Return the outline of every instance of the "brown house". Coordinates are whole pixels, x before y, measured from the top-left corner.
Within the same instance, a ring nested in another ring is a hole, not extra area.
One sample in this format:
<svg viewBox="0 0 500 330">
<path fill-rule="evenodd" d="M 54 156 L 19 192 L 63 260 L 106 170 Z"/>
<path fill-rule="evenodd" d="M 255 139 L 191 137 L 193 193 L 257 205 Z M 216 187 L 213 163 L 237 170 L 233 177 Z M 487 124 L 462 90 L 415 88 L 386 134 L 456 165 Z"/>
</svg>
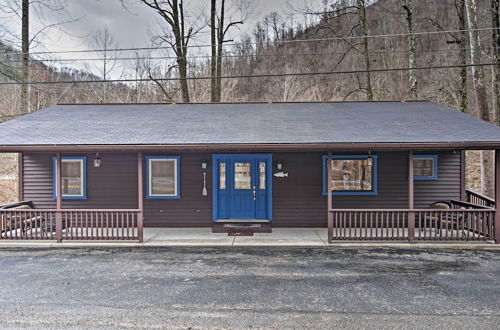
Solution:
<svg viewBox="0 0 500 330">
<path fill-rule="evenodd" d="M 417 101 L 410 102 L 270 103 L 192 104 L 97 104 L 59 105 L 0 124 L 0 152 L 20 152 L 20 199 L 28 203 L 4 206 L 0 211 L 1 239 L 142 239 L 142 227 L 212 227 L 215 232 L 266 232 L 275 227 L 329 227 L 329 241 L 340 240 L 500 240 L 500 219 L 493 199 L 465 190 L 464 149 L 500 149 L 500 128 L 435 103 Z M 497 178 L 499 165 L 497 152 Z"/>
</svg>

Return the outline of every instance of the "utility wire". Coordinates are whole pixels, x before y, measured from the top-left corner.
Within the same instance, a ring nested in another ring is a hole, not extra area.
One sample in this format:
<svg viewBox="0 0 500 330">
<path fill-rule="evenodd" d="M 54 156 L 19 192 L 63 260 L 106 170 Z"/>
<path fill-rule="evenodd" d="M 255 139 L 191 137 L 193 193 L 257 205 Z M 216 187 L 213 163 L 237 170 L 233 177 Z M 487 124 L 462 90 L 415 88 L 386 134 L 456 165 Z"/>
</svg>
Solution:
<svg viewBox="0 0 500 330">
<path fill-rule="evenodd" d="M 346 74 L 387 72 L 401 71 L 418 70 L 444 69 L 470 67 L 497 66 L 497 63 L 480 63 L 476 64 L 446 65 L 441 66 L 407 67 L 381 69 L 359 70 L 337 71 L 315 72 L 278 73 L 274 74 L 244 75 L 238 75 L 216 76 L 212 77 L 208 76 L 177 78 L 155 78 L 156 81 L 168 81 L 191 80 L 233 79 L 242 78 L 263 78 L 276 77 L 299 76 L 329 75 Z M 147 78 L 141 78 L 139 79 L 119 79 L 101 80 L 61 81 L 43 81 L 21 82 L 0 82 L 0 85 L 35 85 L 58 84 L 72 84 L 95 83 L 118 83 L 141 82 L 150 82 L 154 80 Z"/>
<path fill-rule="evenodd" d="M 442 34 L 463 32 L 476 31 L 483 31 L 500 30 L 500 28 L 488 27 L 488 28 L 448 30 L 438 31 L 427 31 L 408 33 L 385 34 L 361 36 L 332 37 L 326 38 L 297 39 L 285 40 L 277 40 L 273 41 L 273 44 L 283 44 L 304 42 L 327 41 L 342 40 L 383 38 L 388 37 L 398 37 L 414 35 L 416 36 L 421 35 Z M 89 49 L 85 50 L 77 50 L 57 51 L 49 52 L 51 51 L 30 52 L 26 53 L 32 55 L 51 54 L 76 53 L 81 53 L 102 52 L 105 50 L 99 49 Z M 249 45 L 258 45 L 262 43 L 254 42 L 245 43 L 239 42 L 233 42 L 231 43 L 226 43 L 211 45 L 213 44 L 202 44 L 198 45 L 178 46 L 185 48 L 203 48 L 215 46 L 226 46 Z M 132 51 L 141 50 L 148 50 L 169 49 L 169 46 L 157 46 L 155 47 L 118 48 L 106 50 L 106 52 Z M 16 51 L 5 51 L 4 54 L 14 53 L 24 55 L 25 53 Z"/>
<path fill-rule="evenodd" d="M 131 60 L 153 60 L 176 59 L 181 58 L 174 56 L 161 56 L 159 57 L 128 57 L 106 58 L 75 58 L 53 59 L 35 59 L 37 58 L 26 60 L 29 62 L 62 62 L 85 61 L 101 61 L 108 60 L 106 61 Z M 308 56 L 340 55 L 345 54 L 348 50 L 341 52 L 332 52 L 310 53 L 297 53 L 275 54 L 231 54 L 221 55 L 225 58 L 257 57 L 285 57 Z M 418 53 L 435 52 L 452 52 L 464 50 L 470 51 L 473 50 L 481 50 L 488 51 L 494 49 L 500 49 L 500 47 L 487 47 L 485 48 L 452 48 L 430 49 L 414 50 Z M 395 50 L 376 50 L 370 51 L 370 54 L 403 53 L 408 53 L 412 51 L 405 49 L 399 49 Z M 197 55 L 195 56 L 187 56 L 187 59 L 211 58 L 211 55 Z M 1 60 L 2 63 L 16 63 L 25 62 L 21 59 L 15 60 Z"/>
</svg>

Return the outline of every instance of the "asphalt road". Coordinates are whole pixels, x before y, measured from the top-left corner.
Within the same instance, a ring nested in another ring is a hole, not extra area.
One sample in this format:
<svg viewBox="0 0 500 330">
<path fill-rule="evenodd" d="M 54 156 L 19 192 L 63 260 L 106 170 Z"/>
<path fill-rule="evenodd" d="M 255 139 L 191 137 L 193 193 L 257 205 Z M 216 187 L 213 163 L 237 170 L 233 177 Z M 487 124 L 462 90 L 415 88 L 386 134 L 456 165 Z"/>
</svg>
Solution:
<svg viewBox="0 0 500 330">
<path fill-rule="evenodd" d="M 428 328 L 451 329 L 500 329 L 500 251 L 457 251 L 369 249 L 243 248 L 172 248 L 168 249 L 136 248 L 131 249 L 86 249 L 0 250 L 0 328 L 63 328 L 67 329 L 112 328 L 181 328 L 188 329 L 231 328 L 314 328 L 419 329 Z"/>
</svg>

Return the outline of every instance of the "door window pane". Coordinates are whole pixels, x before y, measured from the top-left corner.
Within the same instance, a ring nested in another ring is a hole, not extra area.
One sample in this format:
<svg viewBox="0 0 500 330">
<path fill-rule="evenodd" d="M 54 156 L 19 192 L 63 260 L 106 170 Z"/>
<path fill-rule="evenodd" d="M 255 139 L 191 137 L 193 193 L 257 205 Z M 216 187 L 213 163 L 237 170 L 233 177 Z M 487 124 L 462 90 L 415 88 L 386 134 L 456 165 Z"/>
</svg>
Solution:
<svg viewBox="0 0 500 330">
<path fill-rule="evenodd" d="M 259 162 L 259 189 L 266 189 L 266 163 L 264 162 Z"/>
<path fill-rule="evenodd" d="M 237 189 L 251 189 L 251 163 L 247 162 L 235 162 L 234 165 L 235 181 L 234 185 L 236 190 Z"/>
<path fill-rule="evenodd" d="M 335 159 L 331 161 L 332 169 L 332 190 L 339 191 L 371 191 L 373 188 L 373 164 L 371 159 L 367 158 L 368 159 Z"/>
<path fill-rule="evenodd" d="M 220 185 L 219 189 L 226 189 L 226 164 L 225 162 L 221 162 L 219 165 L 219 171 L 220 171 L 219 175 L 219 179 Z"/>
<path fill-rule="evenodd" d="M 177 189 L 177 179 L 176 175 L 177 159 L 150 159 L 150 196 L 175 196 Z"/>
<path fill-rule="evenodd" d="M 62 190 L 62 196 L 69 197 L 74 197 L 83 196 L 83 159 L 61 159 L 61 168 Z"/>
</svg>

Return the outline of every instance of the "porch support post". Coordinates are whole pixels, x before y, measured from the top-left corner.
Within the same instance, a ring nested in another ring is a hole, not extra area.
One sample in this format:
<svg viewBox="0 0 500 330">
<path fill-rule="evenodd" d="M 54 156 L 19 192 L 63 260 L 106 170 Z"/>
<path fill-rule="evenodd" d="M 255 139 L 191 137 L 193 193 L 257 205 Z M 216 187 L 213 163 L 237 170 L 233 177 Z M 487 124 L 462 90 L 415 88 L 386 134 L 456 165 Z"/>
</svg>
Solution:
<svg viewBox="0 0 500 330">
<path fill-rule="evenodd" d="M 137 223 L 138 237 L 140 243 L 144 242 L 143 241 L 143 227 L 144 213 L 143 182 L 143 161 L 142 152 L 138 152 L 137 158 L 138 176 L 138 207 L 139 211 L 137 219 Z"/>
<path fill-rule="evenodd" d="M 414 202 L 414 178 L 413 174 L 414 170 L 413 165 L 413 151 L 409 151 L 408 154 L 408 209 L 410 210 L 408 213 L 408 238 L 410 243 L 413 243 L 415 238 L 415 221 Z"/>
<path fill-rule="evenodd" d="M 328 152 L 327 165 L 326 163 L 327 171 L 327 200 L 328 206 L 327 204 L 328 220 L 328 241 L 330 244 L 333 240 L 333 213 L 331 212 L 333 208 L 332 203 L 332 195 L 333 195 L 331 182 L 332 176 L 331 170 L 332 152 Z"/>
<path fill-rule="evenodd" d="M 23 188 L 24 190 L 23 183 L 23 153 L 21 152 L 19 153 L 18 154 L 18 201 L 23 201 L 24 199 L 24 195 Z"/>
<path fill-rule="evenodd" d="M 500 150 L 495 150 L 495 212 L 494 228 L 495 242 L 496 244 L 500 244 Z"/>
<path fill-rule="evenodd" d="M 58 243 L 62 243 L 62 188 L 61 167 L 61 154 L 57 152 L 56 161 L 56 238 Z"/>
</svg>

